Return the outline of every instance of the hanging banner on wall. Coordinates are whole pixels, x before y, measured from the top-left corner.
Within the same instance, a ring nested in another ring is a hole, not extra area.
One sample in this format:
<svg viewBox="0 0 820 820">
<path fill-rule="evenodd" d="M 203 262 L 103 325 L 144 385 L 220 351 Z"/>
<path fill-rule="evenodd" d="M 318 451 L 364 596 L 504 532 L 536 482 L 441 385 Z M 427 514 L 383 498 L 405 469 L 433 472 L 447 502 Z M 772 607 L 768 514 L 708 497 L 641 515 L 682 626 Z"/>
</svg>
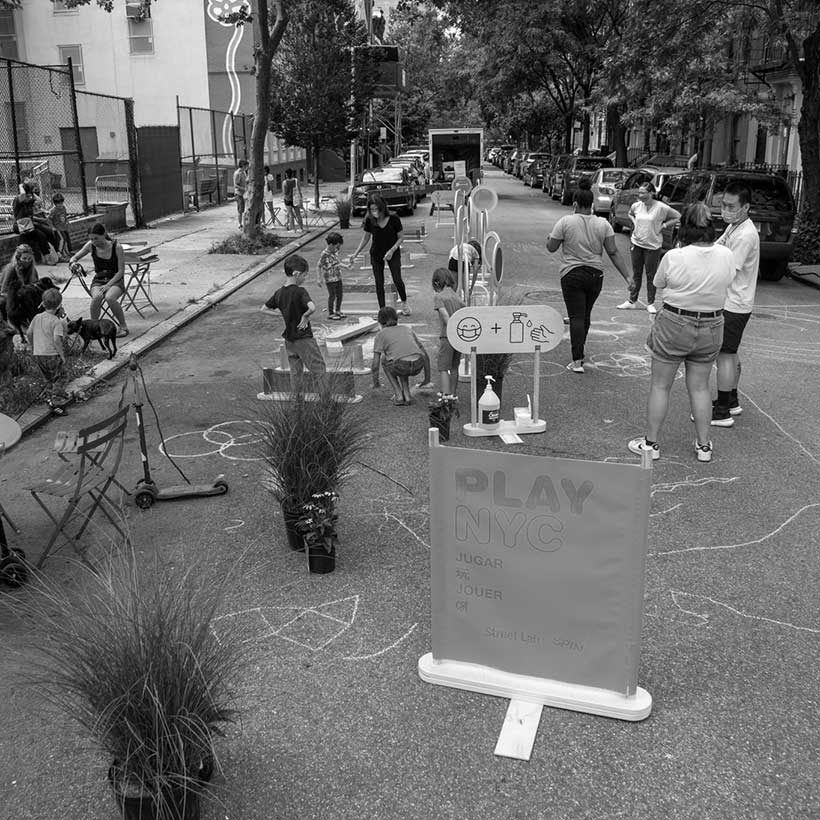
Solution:
<svg viewBox="0 0 820 820">
<path fill-rule="evenodd" d="M 448 447 L 430 447 L 430 505 L 432 617 L 432 655 L 419 660 L 421 677 L 435 683 L 437 663 L 454 661 L 508 673 L 612 691 L 627 699 L 639 692 L 641 704 L 631 713 L 628 705 L 622 715 L 599 708 L 558 705 L 634 720 L 648 715 L 652 698 L 637 686 L 648 518 L 652 470 L 643 466 L 564 459 Z M 504 688 L 446 682 L 464 688 L 504 695 Z"/>
</svg>

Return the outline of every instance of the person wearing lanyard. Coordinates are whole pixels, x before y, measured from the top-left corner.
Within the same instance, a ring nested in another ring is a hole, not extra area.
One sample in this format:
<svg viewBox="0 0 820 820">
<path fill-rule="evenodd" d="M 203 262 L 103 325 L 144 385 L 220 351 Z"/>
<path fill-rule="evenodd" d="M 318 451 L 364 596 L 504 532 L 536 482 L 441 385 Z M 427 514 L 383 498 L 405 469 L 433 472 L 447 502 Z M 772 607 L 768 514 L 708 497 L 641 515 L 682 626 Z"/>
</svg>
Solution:
<svg viewBox="0 0 820 820">
<path fill-rule="evenodd" d="M 729 427 L 734 425 L 736 416 L 742 414 L 742 408 L 739 404 L 737 391 L 741 368 L 738 350 L 744 330 L 753 311 L 760 255 L 760 243 L 758 231 L 750 217 L 751 193 L 749 187 L 741 182 L 730 182 L 724 192 L 721 205 L 721 217 L 728 227 L 716 242 L 725 246 L 733 253 L 737 273 L 727 292 L 724 308 L 724 328 L 723 341 L 717 360 L 717 398 L 713 403 L 712 426 Z"/>
<path fill-rule="evenodd" d="M 629 441 L 628 450 L 639 455 L 648 451 L 653 459 L 661 457 L 658 440 L 668 409 L 669 395 L 681 362 L 685 365 L 686 386 L 696 427 L 695 453 L 699 462 L 709 462 L 712 458 L 712 444 L 709 438 L 711 411 L 710 375 L 723 339 L 723 308 L 728 287 L 735 275 L 734 257 L 729 249 L 714 243 L 715 233 L 709 209 L 701 202 L 684 208 L 679 235 L 681 247 L 668 251 L 660 263 L 655 278 L 658 288 L 665 288 L 663 309 L 657 312 L 645 345 L 652 356 L 650 389 L 647 412 L 646 435 Z"/>
<path fill-rule="evenodd" d="M 407 303 L 406 289 L 401 274 L 401 246 L 403 239 L 403 227 L 401 221 L 397 215 L 389 211 L 384 200 L 378 196 L 373 196 L 368 206 L 368 214 L 363 221 L 362 228 L 364 234 L 357 249 L 348 259 L 351 265 L 358 255 L 371 241 L 370 258 L 375 282 L 377 299 L 380 308 L 385 307 L 384 271 L 386 262 L 389 267 L 393 283 L 402 306 L 400 313 L 405 316 L 410 316 L 411 312 Z"/>
<path fill-rule="evenodd" d="M 123 310 L 119 301 L 125 290 L 125 268 L 124 253 L 120 244 L 107 235 L 105 228 L 101 223 L 95 223 L 90 230 L 89 239 L 78 252 L 69 259 L 70 268 L 90 252 L 92 256 L 95 273 L 90 287 L 92 299 L 90 307 L 90 319 L 99 320 L 103 301 L 106 301 L 118 326 L 117 338 L 128 336 L 129 332 Z"/>
<path fill-rule="evenodd" d="M 639 309 L 643 306 L 639 299 L 644 272 L 646 276 L 647 312 L 654 314 L 658 311 L 654 304 L 656 293 L 654 278 L 660 259 L 663 241 L 662 230 L 672 226 L 680 220 L 680 213 L 664 203 L 654 199 L 655 187 L 651 182 L 644 182 L 638 189 L 638 200 L 630 207 L 629 217 L 633 227 L 631 235 L 630 254 L 633 273 L 628 299 L 616 307 L 620 309 Z"/>
</svg>

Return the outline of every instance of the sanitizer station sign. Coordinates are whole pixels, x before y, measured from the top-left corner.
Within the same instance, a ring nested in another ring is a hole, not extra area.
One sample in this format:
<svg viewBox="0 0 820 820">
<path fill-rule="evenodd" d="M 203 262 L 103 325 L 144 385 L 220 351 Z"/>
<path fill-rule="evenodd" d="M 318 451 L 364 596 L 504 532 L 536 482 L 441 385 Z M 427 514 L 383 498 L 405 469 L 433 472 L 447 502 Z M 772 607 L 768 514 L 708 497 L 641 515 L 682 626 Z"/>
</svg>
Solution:
<svg viewBox="0 0 820 820">
<path fill-rule="evenodd" d="M 455 312 L 447 324 L 447 338 L 454 349 L 469 354 L 474 347 L 478 354 L 507 352 L 516 353 L 531 353 L 538 349 L 548 351 L 559 344 L 564 334 L 563 317 L 555 310 L 547 305 L 520 305 L 473 306 L 463 308 Z"/>
<path fill-rule="evenodd" d="M 637 685 L 651 471 L 634 466 L 435 446 L 430 448 L 430 482 L 432 598 L 432 658 L 478 664 L 507 672 L 611 690 L 624 695 L 634 695 Z"/>
</svg>

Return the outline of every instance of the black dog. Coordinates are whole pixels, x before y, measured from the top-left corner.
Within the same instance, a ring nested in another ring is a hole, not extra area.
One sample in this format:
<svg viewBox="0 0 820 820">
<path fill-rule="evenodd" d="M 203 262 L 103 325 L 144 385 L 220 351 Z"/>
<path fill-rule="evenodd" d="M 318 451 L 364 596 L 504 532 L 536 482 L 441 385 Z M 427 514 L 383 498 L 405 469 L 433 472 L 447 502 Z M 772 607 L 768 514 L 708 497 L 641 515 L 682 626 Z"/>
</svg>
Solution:
<svg viewBox="0 0 820 820">
<path fill-rule="evenodd" d="M 80 353 L 84 354 L 91 341 L 97 340 L 102 348 L 109 353 L 109 359 L 113 359 L 117 352 L 116 338 L 117 332 L 117 326 L 111 321 L 107 319 L 93 320 L 78 319 L 73 321 L 68 321 L 67 330 L 69 334 L 78 333 L 85 343 Z"/>
<path fill-rule="evenodd" d="M 45 291 L 55 287 L 53 281 L 48 277 L 43 277 L 35 284 L 24 284 L 18 276 L 13 276 L 8 283 L 4 303 L 0 302 L 0 313 L 3 319 L 9 322 L 19 334 L 24 344 L 26 343 L 25 330 L 36 314 L 42 311 L 42 296 Z"/>
</svg>

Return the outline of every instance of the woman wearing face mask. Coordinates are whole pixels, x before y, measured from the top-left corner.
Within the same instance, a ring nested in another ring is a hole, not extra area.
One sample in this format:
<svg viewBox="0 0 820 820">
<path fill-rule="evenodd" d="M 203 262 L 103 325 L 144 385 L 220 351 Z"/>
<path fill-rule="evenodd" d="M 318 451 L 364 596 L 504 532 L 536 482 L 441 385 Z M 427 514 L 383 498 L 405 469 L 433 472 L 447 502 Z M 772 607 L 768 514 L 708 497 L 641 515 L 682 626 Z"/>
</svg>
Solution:
<svg viewBox="0 0 820 820">
<path fill-rule="evenodd" d="M 620 309 L 639 309 L 643 306 L 639 298 L 644 272 L 646 276 L 647 311 L 651 314 L 655 314 L 657 310 L 654 304 L 656 293 L 654 282 L 654 276 L 659 264 L 663 240 L 662 231 L 678 222 L 680 218 L 679 212 L 654 198 L 655 188 L 651 182 L 645 182 L 638 188 L 638 199 L 630 208 L 629 217 L 633 227 L 631 237 L 630 252 L 633 274 L 627 301 L 616 306 Z"/>
<path fill-rule="evenodd" d="M 123 310 L 119 301 L 125 290 L 125 265 L 123 247 L 109 236 L 101 223 L 95 223 L 89 232 L 89 241 L 85 243 L 81 249 L 69 259 L 70 268 L 87 254 L 91 252 L 95 273 L 91 285 L 90 319 L 96 320 L 100 318 L 102 303 L 106 301 L 118 325 L 117 337 L 125 337 L 129 333 Z"/>
</svg>

